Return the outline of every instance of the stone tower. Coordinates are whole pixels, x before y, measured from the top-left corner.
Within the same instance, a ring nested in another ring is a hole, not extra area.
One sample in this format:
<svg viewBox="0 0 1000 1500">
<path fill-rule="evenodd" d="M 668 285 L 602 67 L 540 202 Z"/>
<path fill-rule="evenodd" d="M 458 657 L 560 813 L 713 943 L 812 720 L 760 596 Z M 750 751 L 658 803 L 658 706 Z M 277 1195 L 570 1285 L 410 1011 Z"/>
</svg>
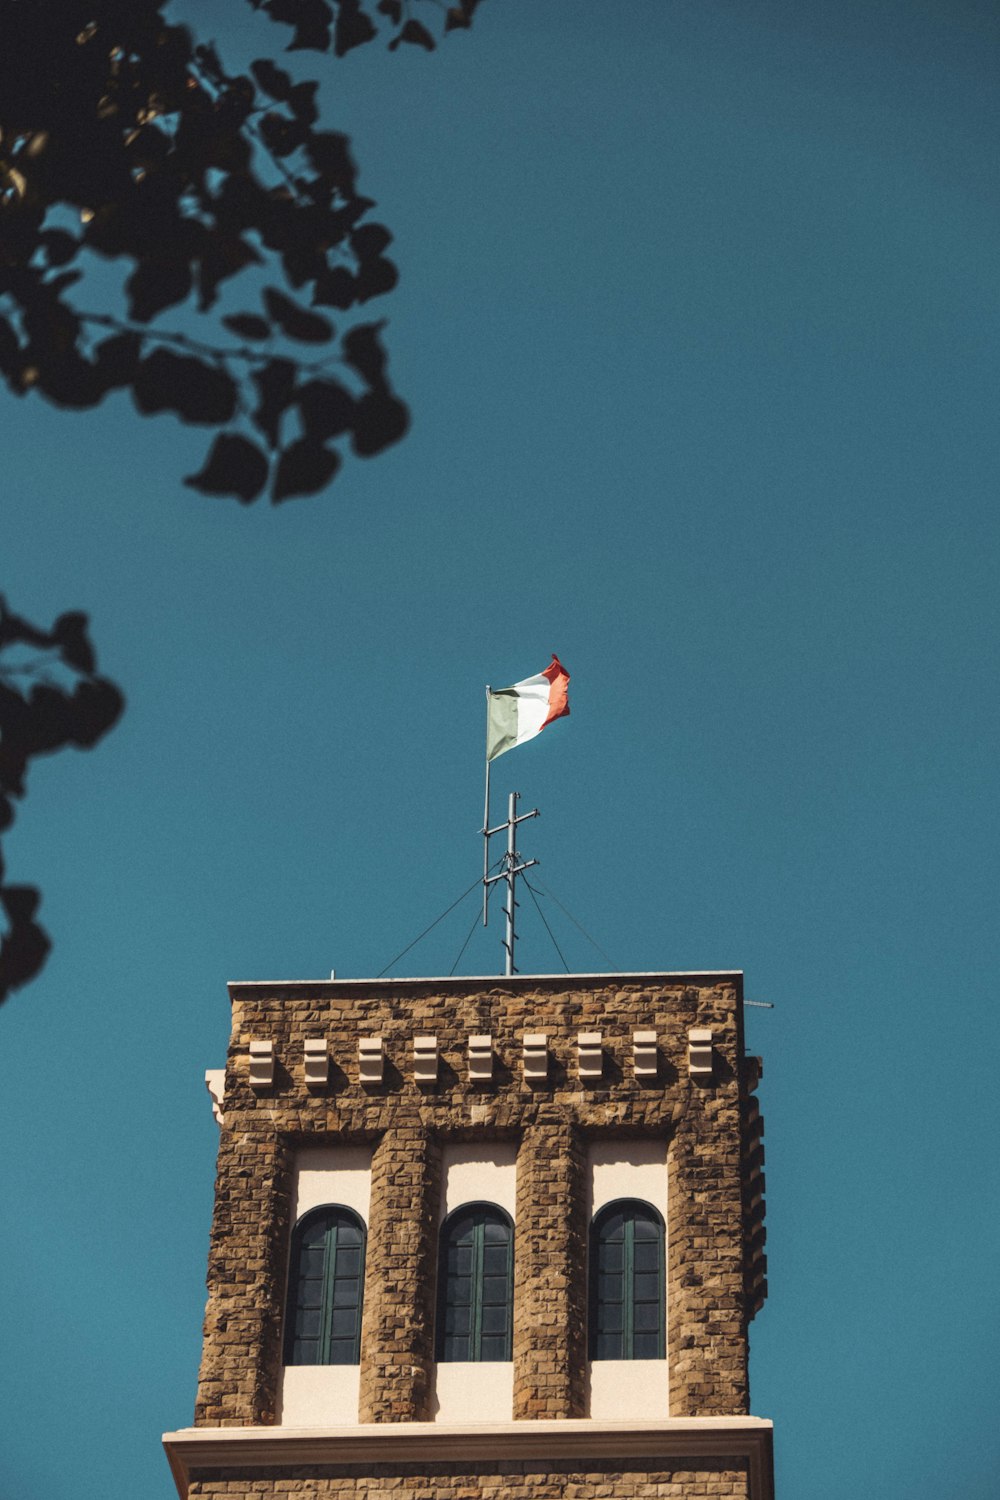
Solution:
<svg viewBox="0 0 1000 1500">
<path fill-rule="evenodd" d="M 209 1500 L 506 1500 L 687 1500 L 772 1500 L 771 1422 L 748 1415 L 748 1325 L 765 1297 L 758 1059 L 743 1055 L 742 974 L 717 972 L 230 984 L 233 1029 L 225 1073 L 207 1075 L 221 1129 L 203 1352 L 194 1426 L 163 1437 L 180 1496 Z"/>
</svg>

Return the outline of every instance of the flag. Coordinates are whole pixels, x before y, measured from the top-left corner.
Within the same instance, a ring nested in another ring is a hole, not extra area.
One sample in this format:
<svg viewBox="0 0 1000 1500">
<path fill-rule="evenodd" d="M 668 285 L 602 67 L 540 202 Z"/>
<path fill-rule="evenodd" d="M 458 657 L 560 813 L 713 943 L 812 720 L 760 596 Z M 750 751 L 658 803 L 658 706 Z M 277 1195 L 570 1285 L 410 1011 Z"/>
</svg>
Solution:
<svg viewBox="0 0 1000 1500">
<path fill-rule="evenodd" d="M 488 691 L 487 761 L 491 761 L 504 752 L 538 735 L 544 727 L 558 717 L 569 714 L 568 693 L 569 674 L 553 654 L 552 663 L 541 673 L 506 688 Z"/>
</svg>

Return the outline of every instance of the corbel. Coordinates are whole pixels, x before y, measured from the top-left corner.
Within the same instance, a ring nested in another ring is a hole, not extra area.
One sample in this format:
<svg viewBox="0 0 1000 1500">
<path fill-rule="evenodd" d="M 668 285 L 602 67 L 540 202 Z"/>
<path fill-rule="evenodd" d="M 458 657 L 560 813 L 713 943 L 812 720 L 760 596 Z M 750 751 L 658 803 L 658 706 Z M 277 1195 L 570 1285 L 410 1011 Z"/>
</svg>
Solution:
<svg viewBox="0 0 1000 1500">
<path fill-rule="evenodd" d="M 748 1187 L 747 1211 L 748 1217 L 752 1220 L 762 1220 L 766 1213 L 765 1192 L 765 1177 L 763 1171 L 759 1171 L 749 1180 Z"/>
<path fill-rule="evenodd" d="M 253 1041 L 249 1042 L 249 1085 L 256 1090 L 267 1089 L 273 1087 L 275 1062 L 273 1041 Z"/>
<path fill-rule="evenodd" d="M 765 1160 L 765 1148 L 763 1142 L 758 1139 L 751 1147 L 745 1158 L 747 1179 L 750 1184 L 755 1184 L 762 1176 L 762 1171 Z"/>
<path fill-rule="evenodd" d="M 714 1064 L 711 1028 L 691 1028 L 688 1032 L 688 1068 L 690 1076 L 704 1080 L 711 1079 L 714 1071 Z"/>
<path fill-rule="evenodd" d="M 222 1126 L 224 1122 L 223 1108 L 225 1089 L 225 1069 L 211 1069 L 205 1071 L 205 1084 L 211 1098 L 213 1114 L 216 1123 Z"/>
<path fill-rule="evenodd" d="M 317 1089 L 325 1088 L 329 1085 L 330 1060 L 326 1038 L 309 1038 L 304 1041 L 303 1055 L 304 1059 L 304 1076 L 307 1087 Z"/>
<path fill-rule="evenodd" d="M 744 1102 L 745 1128 L 748 1141 L 752 1142 L 764 1135 L 764 1123 L 760 1108 L 759 1102 L 755 1097 L 750 1097 Z"/>
<path fill-rule="evenodd" d="M 413 1070 L 415 1082 L 422 1085 L 432 1085 L 437 1082 L 439 1063 L 437 1037 L 432 1035 L 420 1035 L 413 1038 Z"/>
<path fill-rule="evenodd" d="M 469 1079 L 473 1082 L 488 1082 L 492 1080 L 493 1072 L 493 1049 L 492 1034 L 477 1034 L 468 1036 L 468 1055 Z"/>
<path fill-rule="evenodd" d="M 635 1030 L 633 1034 L 633 1066 L 634 1076 L 638 1079 L 656 1079 L 658 1072 L 658 1059 L 657 1034 L 655 1030 Z"/>
<path fill-rule="evenodd" d="M 523 1066 L 525 1082 L 534 1083 L 544 1083 L 548 1075 L 548 1058 L 547 1035 L 539 1033 L 525 1033 L 523 1037 Z"/>
<path fill-rule="evenodd" d="M 580 1032 L 577 1037 L 578 1071 L 580 1079 L 586 1081 L 596 1081 L 602 1077 L 603 1067 L 602 1032 Z"/>
<path fill-rule="evenodd" d="M 358 1048 L 359 1082 L 364 1085 L 379 1085 L 383 1082 L 384 1066 L 384 1054 L 383 1039 L 381 1035 L 360 1038 Z"/>
</svg>

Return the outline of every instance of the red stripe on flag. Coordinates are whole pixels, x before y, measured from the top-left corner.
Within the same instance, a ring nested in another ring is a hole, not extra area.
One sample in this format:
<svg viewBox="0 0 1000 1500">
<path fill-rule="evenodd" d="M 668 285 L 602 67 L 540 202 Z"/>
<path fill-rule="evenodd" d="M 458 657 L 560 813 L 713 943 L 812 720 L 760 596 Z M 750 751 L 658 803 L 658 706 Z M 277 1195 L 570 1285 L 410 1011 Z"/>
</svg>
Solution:
<svg viewBox="0 0 1000 1500">
<path fill-rule="evenodd" d="M 542 674 L 550 681 L 548 713 L 542 724 L 541 728 L 559 717 L 570 713 L 568 702 L 568 684 L 571 677 L 554 654 L 552 661 Z"/>
</svg>

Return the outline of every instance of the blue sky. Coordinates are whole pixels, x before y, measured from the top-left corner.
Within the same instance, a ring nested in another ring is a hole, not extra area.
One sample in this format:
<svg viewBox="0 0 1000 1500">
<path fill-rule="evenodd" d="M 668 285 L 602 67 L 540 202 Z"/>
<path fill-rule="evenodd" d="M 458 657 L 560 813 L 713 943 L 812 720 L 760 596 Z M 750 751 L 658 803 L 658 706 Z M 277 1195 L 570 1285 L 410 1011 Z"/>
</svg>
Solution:
<svg viewBox="0 0 1000 1500">
<path fill-rule="evenodd" d="M 990 1500 L 997 1494 L 997 1091 L 986 1069 L 996 1050 L 998 377 L 996 92 L 1000 18 L 987 0 L 846 0 L 810 7 L 787 0 L 631 0 L 614 7 L 491 0 L 433 56 L 366 48 L 340 62 L 297 54 L 295 70 L 322 77 L 327 119 L 351 134 L 364 188 L 393 232 L 401 286 L 384 304 L 393 379 L 414 412 L 408 439 L 377 460 L 349 462 L 327 494 L 274 509 L 203 498 L 180 485 L 204 452 L 204 434 L 114 400 L 82 417 L 3 397 L 3 587 L 12 608 L 43 624 L 68 607 L 89 610 L 102 666 L 129 694 L 126 718 L 96 750 L 38 761 L 6 852 L 11 879 L 38 882 L 55 951 L 41 978 L 2 1010 L 5 1224 L 4 1494 L 23 1500 L 166 1500 L 173 1492 L 158 1435 L 191 1420 L 199 1348 L 216 1137 L 201 1074 L 224 1059 L 228 979 L 373 975 L 477 876 L 482 787 L 483 690 L 541 670 L 555 648 L 572 672 L 572 717 L 496 764 L 496 801 L 513 788 L 543 811 L 521 839 L 540 876 L 623 970 L 743 967 L 747 975 L 749 1048 L 765 1055 L 770 1302 L 752 1329 L 752 1411 L 776 1420 L 778 1500 Z M 198 9 L 233 58 L 258 55 L 283 37 L 231 4 L 206 0 Z M 474 917 L 474 894 L 393 972 L 447 973 Z M 530 902 L 522 908 L 522 968 L 561 967 Z M 571 969 L 605 968 L 603 957 L 551 906 L 546 910 Z M 474 933 L 459 972 L 498 971 L 500 928 Z"/>
</svg>

